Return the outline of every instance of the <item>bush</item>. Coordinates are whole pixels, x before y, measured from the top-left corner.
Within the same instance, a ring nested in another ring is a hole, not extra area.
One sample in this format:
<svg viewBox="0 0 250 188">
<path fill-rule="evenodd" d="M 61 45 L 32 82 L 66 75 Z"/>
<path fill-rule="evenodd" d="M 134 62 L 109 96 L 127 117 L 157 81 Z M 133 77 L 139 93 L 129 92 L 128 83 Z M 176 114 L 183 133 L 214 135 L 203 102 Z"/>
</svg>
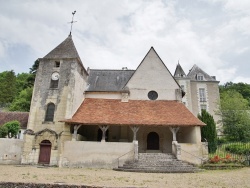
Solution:
<svg viewBox="0 0 250 188">
<path fill-rule="evenodd" d="M 5 126 L 1 126 L 0 129 L 0 138 L 5 138 L 7 136 L 8 132 L 8 128 Z"/>
<path fill-rule="evenodd" d="M 245 155 L 250 154 L 250 144 L 242 143 L 240 144 L 232 144 L 225 147 L 225 150 L 231 153 L 242 155 Z"/>
<path fill-rule="evenodd" d="M 5 123 L 3 126 L 7 127 L 8 131 L 8 136 L 9 138 L 16 137 L 19 132 L 20 128 L 20 123 L 17 121 L 12 121 Z"/>
</svg>

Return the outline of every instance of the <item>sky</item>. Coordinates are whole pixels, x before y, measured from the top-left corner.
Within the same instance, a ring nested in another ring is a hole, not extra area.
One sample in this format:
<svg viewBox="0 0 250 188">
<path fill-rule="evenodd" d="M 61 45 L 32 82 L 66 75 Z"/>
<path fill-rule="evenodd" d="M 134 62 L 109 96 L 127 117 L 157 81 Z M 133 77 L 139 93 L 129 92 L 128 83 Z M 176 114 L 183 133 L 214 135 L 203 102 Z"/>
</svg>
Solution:
<svg viewBox="0 0 250 188">
<path fill-rule="evenodd" d="M 235 83 L 241 82 L 250 83 L 250 0 L 244 0 L 118 0 L 29 0 L 0 0 L 0 72 L 8 70 L 14 70 L 16 74 L 29 71 L 36 59 L 43 57 L 69 36 L 70 28 L 70 22 L 72 18 L 72 12 L 76 10 L 72 33 L 73 40 L 85 68 L 89 67 L 93 69 L 121 69 L 125 66 L 129 69 L 136 69 L 149 50 L 152 45 L 170 71 L 173 75 L 178 61 L 187 75 L 194 63 L 210 75 L 215 77 L 223 84 L 231 81 Z"/>
</svg>

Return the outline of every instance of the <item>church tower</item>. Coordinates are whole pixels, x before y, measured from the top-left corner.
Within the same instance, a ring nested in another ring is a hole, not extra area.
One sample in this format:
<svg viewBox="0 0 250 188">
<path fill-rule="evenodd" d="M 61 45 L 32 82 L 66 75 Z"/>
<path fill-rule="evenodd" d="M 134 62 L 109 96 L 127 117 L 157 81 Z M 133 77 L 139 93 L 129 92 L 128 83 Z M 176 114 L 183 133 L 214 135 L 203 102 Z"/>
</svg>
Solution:
<svg viewBox="0 0 250 188">
<path fill-rule="evenodd" d="M 39 66 L 36 77 L 30 111 L 28 126 L 24 140 L 24 148 L 22 156 L 22 164 L 41 164 L 58 165 L 61 151 L 63 147 L 63 142 L 72 138 L 69 127 L 59 120 L 69 119 L 75 112 L 83 100 L 84 98 L 84 90 L 86 86 L 88 74 L 83 65 L 76 49 L 71 34 L 65 40 L 45 56 L 39 59 Z"/>
</svg>

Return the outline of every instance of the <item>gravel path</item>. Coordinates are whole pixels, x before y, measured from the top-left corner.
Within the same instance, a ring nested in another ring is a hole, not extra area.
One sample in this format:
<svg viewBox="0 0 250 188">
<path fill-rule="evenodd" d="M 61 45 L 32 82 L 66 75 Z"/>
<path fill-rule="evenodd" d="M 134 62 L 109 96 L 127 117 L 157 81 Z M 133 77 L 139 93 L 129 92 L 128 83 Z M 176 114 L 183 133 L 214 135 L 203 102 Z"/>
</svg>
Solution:
<svg viewBox="0 0 250 188">
<path fill-rule="evenodd" d="M 159 188 L 163 187 L 188 188 L 200 188 L 204 187 L 223 188 L 239 188 L 250 187 L 250 168 L 246 168 L 234 170 L 226 170 L 206 171 L 197 173 L 171 174 L 139 173 L 123 172 L 119 172 L 111 170 L 101 169 L 83 169 L 61 168 L 51 167 L 47 168 L 34 166 L 22 166 L 0 165 L 0 182 L 9 182 L 42 183 L 52 183 L 65 185 L 67 184 L 104 187 L 142 187 Z"/>
</svg>

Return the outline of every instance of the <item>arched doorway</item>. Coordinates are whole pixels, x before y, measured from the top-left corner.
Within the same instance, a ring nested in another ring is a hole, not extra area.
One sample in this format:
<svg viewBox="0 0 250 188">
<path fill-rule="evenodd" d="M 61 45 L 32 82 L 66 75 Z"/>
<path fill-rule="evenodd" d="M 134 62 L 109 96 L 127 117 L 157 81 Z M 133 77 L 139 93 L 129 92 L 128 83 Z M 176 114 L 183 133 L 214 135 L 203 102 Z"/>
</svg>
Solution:
<svg viewBox="0 0 250 188">
<path fill-rule="evenodd" d="M 38 163 L 41 164 L 48 164 L 50 163 L 51 147 L 51 142 L 48 140 L 43 140 L 40 144 L 40 151 Z"/>
<path fill-rule="evenodd" d="M 147 137 L 147 150 L 159 150 L 159 135 L 155 132 L 150 132 Z"/>
<path fill-rule="evenodd" d="M 97 137 L 97 141 L 101 141 L 102 139 L 102 135 L 103 133 L 101 129 L 99 127 Z M 109 131 L 109 130 L 106 131 L 105 139 L 106 143 L 108 141 Z"/>
</svg>

